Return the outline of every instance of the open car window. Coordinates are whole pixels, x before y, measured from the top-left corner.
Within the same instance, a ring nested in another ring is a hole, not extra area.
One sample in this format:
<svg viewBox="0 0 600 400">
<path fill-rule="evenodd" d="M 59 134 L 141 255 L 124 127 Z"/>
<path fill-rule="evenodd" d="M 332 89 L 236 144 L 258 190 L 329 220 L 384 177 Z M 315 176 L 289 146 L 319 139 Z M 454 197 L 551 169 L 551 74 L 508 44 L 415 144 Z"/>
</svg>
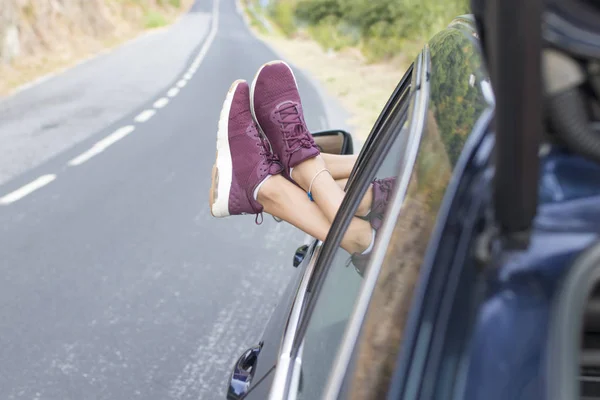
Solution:
<svg viewBox="0 0 600 400">
<path fill-rule="evenodd" d="M 291 390 L 295 392 L 296 398 L 305 400 L 321 398 L 336 354 L 363 280 L 364 268 L 368 265 L 369 255 L 354 261 L 349 253 L 340 246 L 335 253 L 327 274 L 323 278 L 321 289 L 318 294 L 311 314 L 306 316 L 309 320 L 295 368 Z M 378 194 L 390 196 L 395 186 L 396 175 L 408 142 L 407 116 L 411 90 L 411 69 L 405 78 L 401 96 L 397 98 L 396 110 L 403 115 L 385 116 L 379 119 L 395 118 L 395 123 L 387 125 L 387 129 L 394 129 L 394 135 L 388 140 L 392 142 L 387 151 L 381 159 L 380 166 L 375 170 L 368 170 L 357 165 L 354 172 L 368 175 L 378 180 Z M 379 131 L 374 130 L 364 148 L 357 164 L 369 154 L 372 145 L 378 138 Z M 347 230 L 357 229 L 357 226 L 366 227 L 371 232 L 369 217 L 362 219 L 354 217 Z M 364 197 L 365 202 L 372 198 L 374 186 L 370 185 Z"/>
</svg>

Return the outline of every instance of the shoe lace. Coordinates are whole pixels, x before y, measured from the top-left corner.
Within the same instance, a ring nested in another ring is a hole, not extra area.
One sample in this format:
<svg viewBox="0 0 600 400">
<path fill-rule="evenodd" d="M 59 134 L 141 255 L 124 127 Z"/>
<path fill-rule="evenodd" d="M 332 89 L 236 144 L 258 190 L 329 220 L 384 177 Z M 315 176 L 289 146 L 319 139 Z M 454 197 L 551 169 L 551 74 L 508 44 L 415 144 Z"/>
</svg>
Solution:
<svg viewBox="0 0 600 400">
<path fill-rule="evenodd" d="M 267 170 L 269 174 L 275 174 L 279 172 L 281 168 L 278 157 L 272 152 L 268 140 L 259 133 L 255 126 L 250 127 L 252 134 L 256 139 L 256 144 L 259 148 L 259 155 L 263 158 L 262 165 L 263 171 L 267 172 Z M 264 220 L 263 212 L 257 210 L 253 208 L 255 212 L 255 225 L 261 225 Z"/>
<path fill-rule="evenodd" d="M 262 158 L 262 166 L 264 171 L 268 171 L 270 175 L 271 174 L 276 174 L 280 169 L 280 162 L 278 157 L 272 152 L 271 147 L 267 139 L 257 131 L 256 127 L 252 127 L 252 133 L 256 140 L 256 144 L 259 149 L 259 154 Z"/>
<path fill-rule="evenodd" d="M 295 151 L 302 147 L 307 148 L 311 148 L 314 144 L 312 136 L 307 130 L 301 114 L 299 110 L 299 104 L 292 102 L 288 102 L 279 106 L 276 112 L 278 116 L 278 122 L 283 126 L 284 134 L 283 136 L 289 148 Z"/>
</svg>

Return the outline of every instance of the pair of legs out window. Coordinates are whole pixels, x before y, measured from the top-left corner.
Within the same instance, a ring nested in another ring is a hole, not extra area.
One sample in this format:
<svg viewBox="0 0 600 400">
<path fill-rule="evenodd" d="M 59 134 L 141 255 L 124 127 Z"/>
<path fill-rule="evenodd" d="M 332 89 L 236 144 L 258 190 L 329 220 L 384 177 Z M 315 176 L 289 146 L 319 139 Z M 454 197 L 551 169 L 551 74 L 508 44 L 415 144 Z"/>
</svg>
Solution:
<svg viewBox="0 0 600 400">
<path fill-rule="evenodd" d="M 339 155 L 320 153 L 305 123 L 299 94 L 294 75 L 290 67 L 282 61 L 273 61 L 262 66 L 257 73 L 251 86 L 241 80 L 234 82 L 227 95 L 221 112 L 217 136 L 217 156 L 213 169 L 209 200 L 212 214 L 216 217 L 244 214 L 257 214 L 257 219 L 264 212 L 284 220 L 319 240 L 324 240 L 345 195 L 344 187 L 356 161 L 356 155 Z M 393 178 L 374 181 L 361 203 L 343 238 L 341 246 L 352 255 L 355 265 L 368 255 L 371 249 L 391 192 Z"/>
</svg>

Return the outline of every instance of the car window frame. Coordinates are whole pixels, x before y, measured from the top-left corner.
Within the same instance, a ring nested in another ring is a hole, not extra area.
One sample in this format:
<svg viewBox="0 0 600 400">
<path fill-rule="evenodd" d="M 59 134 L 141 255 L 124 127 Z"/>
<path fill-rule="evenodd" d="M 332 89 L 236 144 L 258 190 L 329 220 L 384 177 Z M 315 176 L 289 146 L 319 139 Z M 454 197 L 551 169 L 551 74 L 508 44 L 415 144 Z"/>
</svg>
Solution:
<svg viewBox="0 0 600 400">
<path fill-rule="evenodd" d="M 285 357 L 279 357 L 269 398 L 274 399 L 288 398 L 292 381 L 297 368 L 293 368 L 300 360 L 298 359 L 306 330 L 316 300 L 342 238 L 363 196 L 371 181 L 372 177 L 383 161 L 383 157 L 388 151 L 407 120 L 413 103 L 414 92 L 413 65 L 411 65 L 395 89 L 375 124 L 367 141 L 363 147 L 348 181 L 346 194 L 326 239 L 320 243 L 302 281 L 292 312 L 294 318 L 290 318 L 282 344 L 282 349 Z M 290 340 L 293 344 L 290 350 Z M 297 314 L 300 307 L 300 315 Z"/>
</svg>

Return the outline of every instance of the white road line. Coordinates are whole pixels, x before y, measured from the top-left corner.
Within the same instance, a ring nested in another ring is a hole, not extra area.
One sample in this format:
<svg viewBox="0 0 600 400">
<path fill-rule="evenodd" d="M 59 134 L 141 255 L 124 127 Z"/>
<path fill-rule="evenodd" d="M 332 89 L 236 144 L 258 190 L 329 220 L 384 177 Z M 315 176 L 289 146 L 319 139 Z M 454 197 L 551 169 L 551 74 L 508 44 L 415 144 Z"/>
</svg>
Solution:
<svg viewBox="0 0 600 400">
<path fill-rule="evenodd" d="M 158 99 L 154 104 L 153 106 L 158 109 L 160 109 L 164 107 L 169 103 L 169 99 L 165 97 Z"/>
<path fill-rule="evenodd" d="M 95 156 L 105 150 L 103 148 L 95 147 L 95 146 L 69 161 L 68 164 L 70 166 L 76 166 L 80 165 L 84 163 Z"/>
<path fill-rule="evenodd" d="M 182 77 L 186 80 L 190 80 L 193 76 L 193 73 L 191 72 L 189 72 L 187 73 Z"/>
<path fill-rule="evenodd" d="M 56 175 L 52 174 L 47 174 L 39 177 L 33 181 L 10 193 L 0 198 L 0 205 L 7 205 L 19 200 L 53 181 L 56 179 Z"/>
<path fill-rule="evenodd" d="M 135 126 L 131 125 L 120 128 L 108 136 L 94 144 L 91 148 L 68 162 L 68 165 L 72 166 L 76 166 L 80 165 L 84 163 L 90 159 L 104 151 L 108 147 L 120 140 L 135 130 Z"/>
<path fill-rule="evenodd" d="M 202 62 L 214 40 L 216 36 L 218 30 L 219 14 L 219 0 L 214 0 L 213 4 L 213 8 L 211 29 L 208 36 L 201 49 L 190 68 L 197 69 Z"/>
<path fill-rule="evenodd" d="M 134 118 L 135 121 L 139 123 L 143 123 L 147 121 L 151 118 L 156 114 L 156 110 L 150 109 L 146 110 L 145 110 L 139 114 Z"/>
<path fill-rule="evenodd" d="M 178 95 L 180 91 L 180 89 L 178 88 L 172 88 L 167 92 L 167 96 L 171 97 L 172 98 Z"/>
<path fill-rule="evenodd" d="M 100 148 L 105 149 L 111 145 L 122 139 L 134 131 L 135 127 L 132 125 L 127 125 L 129 126 L 122 127 L 103 139 L 97 142 L 94 146 Z"/>
<path fill-rule="evenodd" d="M 178 81 L 176 85 L 178 86 L 176 87 L 182 88 L 186 86 L 187 85 L 187 81 L 183 79 L 179 81 Z"/>
</svg>

